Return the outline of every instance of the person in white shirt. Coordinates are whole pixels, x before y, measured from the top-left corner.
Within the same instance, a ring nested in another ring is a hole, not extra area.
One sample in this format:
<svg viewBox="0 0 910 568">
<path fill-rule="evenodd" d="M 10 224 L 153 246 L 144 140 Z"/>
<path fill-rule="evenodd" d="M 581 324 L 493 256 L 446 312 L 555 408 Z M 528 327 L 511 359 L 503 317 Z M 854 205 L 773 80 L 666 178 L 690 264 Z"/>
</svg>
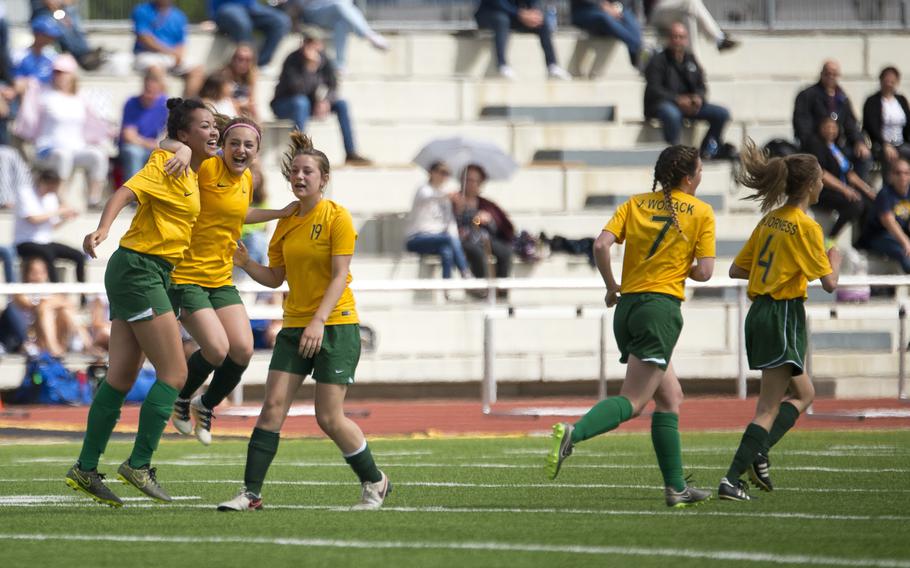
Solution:
<svg viewBox="0 0 910 568">
<path fill-rule="evenodd" d="M 865 101 L 863 109 L 863 129 L 871 140 L 873 156 L 882 164 L 886 179 L 889 168 L 900 158 L 910 158 L 910 107 L 905 96 L 897 92 L 900 79 L 900 73 L 897 68 L 888 66 L 880 72 L 880 90 Z"/>
<path fill-rule="evenodd" d="M 0 145 L 0 208 L 13 208 L 18 201 L 18 196 L 26 191 L 31 192 L 33 188 L 31 174 L 28 166 L 20 154 L 15 148 Z M 15 250 L 9 245 L 0 245 L 0 259 L 3 263 L 5 282 L 16 282 L 14 270 Z"/>
</svg>

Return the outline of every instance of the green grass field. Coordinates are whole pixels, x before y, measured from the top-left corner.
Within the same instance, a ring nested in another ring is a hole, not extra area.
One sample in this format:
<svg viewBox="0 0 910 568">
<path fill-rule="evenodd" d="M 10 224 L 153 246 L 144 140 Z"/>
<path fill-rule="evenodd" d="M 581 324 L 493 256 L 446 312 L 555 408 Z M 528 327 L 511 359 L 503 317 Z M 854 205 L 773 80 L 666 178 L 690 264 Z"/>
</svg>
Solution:
<svg viewBox="0 0 910 568">
<path fill-rule="evenodd" d="M 662 484 L 647 435 L 610 434 L 584 443 L 566 463 L 557 483 L 545 480 L 541 463 L 547 441 L 541 438 L 421 439 L 376 440 L 370 445 L 396 487 L 380 512 L 352 512 L 345 509 L 360 497 L 357 481 L 329 441 L 287 440 L 283 442 L 264 490 L 265 510 L 251 513 L 218 513 L 213 505 L 234 496 L 242 478 L 245 442 L 220 442 L 207 449 L 194 442 L 163 441 L 156 458 L 160 481 L 178 500 L 169 505 L 153 504 L 117 481 L 110 485 L 127 503 L 119 511 L 98 505 L 69 490 L 61 479 L 79 451 L 77 443 L 17 443 L 14 439 L 0 445 L 0 566 L 244 566 L 267 568 L 278 566 L 579 566 L 630 565 L 639 566 L 769 565 L 795 564 L 910 567 L 910 432 L 792 432 L 771 454 L 776 491 L 750 503 L 711 502 L 691 510 L 670 510 L 663 503 Z M 740 436 L 733 434 L 684 434 L 685 464 L 698 486 L 716 488 Z M 112 442 L 100 469 L 113 477 L 117 464 L 129 454 L 129 444 Z"/>
</svg>

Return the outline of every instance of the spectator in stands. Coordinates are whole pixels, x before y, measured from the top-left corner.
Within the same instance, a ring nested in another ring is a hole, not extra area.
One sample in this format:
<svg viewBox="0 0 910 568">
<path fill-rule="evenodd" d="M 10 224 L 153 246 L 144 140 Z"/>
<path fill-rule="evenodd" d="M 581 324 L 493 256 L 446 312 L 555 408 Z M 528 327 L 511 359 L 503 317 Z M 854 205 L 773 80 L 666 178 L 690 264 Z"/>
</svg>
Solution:
<svg viewBox="0 0 910 568">
<path fill-rule="evenodd" d="M 810 153 L 816 156 L 823 170 L 823 187 L 818 201 L 812 208 L 824 211 L 837 211 L 837 219 L 828 232 L 828 237 L 835 238 L 847 223 L 861 219 L 865 211 L 869 210 L 875 197 L 875 192 L 855 171 L 845 149 L 838 144 L 838 128 L 836 123 L 831 117 L 825 117 L 820 120 L 818 135 L 812 139 L 807 148 Z"/>
<path fill-rule="evenodd" d="M 31 87 L 23 97 L 16 125 L 17 134 L 35 144 L 37 157 L 42 166 L 53 168 L 62 179 L 69 179 L 76 167 L 85 168 L 89 179 L 88 205 L 92 208 L 100 203 L 107 178 L 109 157 L 102 145 L 109 137 L 109 125 L 99 117 L 89 103 L 78 95 L 76 78 L 77 64 L 69 54 L 61 54 L 53 62 L 53 80 L 50 88 L 39 90 Z"/>
<path fill-rule="evenodd" d="M 232 118 L 238 115 L 237 109 L 234 105 L 232 97 L 233 91 L 233 85 L 226 79 L 222 73 L 217 72 L 207 76 L 199 93 L 199 98 L 214 111 L 219 114 Z"/>
<path fill-rule="evenodd" d="M 893 162 L 890 173 L 890 183 L 886 183 L 876 195 L 872 214 L 868 217 L 857 246 L 883 255 L 899 262 L 904 272 L 910 274 L 910 195 L 910 162 L 906 157 L 900 156 Z"/>
<path fill-rule="evenodd" d="M 252 43 L 254 29 L 260 31 L 264 36 L 264 41 L 259 50 L 257 64 L 261 66 L 267 65 L 271 60 L 282 38 L 289 32 L 291 25 L 290 19 L 284 12 L 271 6 L 260 4 L 258 0 L 208 0 L 209 10 L 218 28 L 218 32 L 225 34 L 237 43 Z"/>
<path fill-rule="evenodd" d="M 451 279 L 453 266 L 457 267 L 462 277 L 466 277 L 468 273 L 468 266 L 459 236 L 458 226 L 455 220 L 451 196 L 443 187 L 451 174 L 447 164 L 438 161 L 429 167 L 429 180 L 417 190 L 407 222 L 405 247 L 407 251 L 423 255 L 438 255 L 441 259 L 443 279 Z"/>
<path fill-rule="evenodd" d="M 57 31 L 55 38 L 64 52 L 72 54 L 82 68 L 88 71 L 96 70 L 105 62 L 107 54 L 101 47 L 93 48 L 89 45 L 85 31 L 82 27 L 76 0 L 31 0 L 32 15 L 31 19 L 33 23 L 39 19 L 45 21 L 44 25 L 56 27 Z"/>
<path fill-rule="evenodd" d="M 26 192 L 33 193 L 33 184 L 30 169 L 18 151 L 12 147 L 0 146 L 0 208 L 12 208 L 20 201 L 19 196 Z M 14 266 L 16 254 L 13 246 L 5 245 L 0 245 L 0 259 L 3 263 L 5 282 L 15 282 Z"/>
<path fill-rule="evenodd" d="M 167 113 L 164 71 L 157 67 L 151 67 L 145 70 L 143 82 L 143 90 L 141 94 L 128 99 L 124 107 L 120 134 L 119 157 L 123 179 L 126 180 L 130 178 L 143 167 L 160 139 L 166 126 Z"/>
<path fill-rule="evenodd" d="M 872 143 L 872 153 L 886 171 L 899 157 L 910 158 L 910 107 L 905 96 L 896 92 L 900 79 L 900 73 L 897 68 L 888 66 L 879 74 L 880 90 L 866 99 L 863 109 L 863 129 L 868 135 Z"/>
<path fill-rule="evenodd" d="M 358 36 L 367 40 L 376 50 L 385 51 L 389 49 L 389 43 L 387 39 L 371 28 L 360 9 L 350 0 L 288 0 L 284 6 L 293 20 L 301 20 L 307 24 L 311 24 L 332 32 L 334 44 L 335 62 L 339 73 L 343 73 L 346 66 L 347 39 L 349 34 L 353 32 Z"/>
<path fill-rule="evenodd" d="M 339 98 L 337 90 L 338 82 L 333 63 L 325 54 L 323 41 L 316 30 L 308 30 L 304 35 L 300 49 L 293 51 L 284 61 L 271 107 L 277 118 L 293 120 L 297 129 L 304 132 L 311 114 L 318 119 L 324 119 L 333 111 L 337 116 L 343 139 L 346 156 L 346 163 L 350 165 L 367 165 L 371 162 L 358 154 L 356 150 L 352 125 L 347 103 L 344 99 Z"/>
<path fill-rule="evenodd" d="M 173 6 L 173 0 L 154 0 L 136 5 L 131 14 L 136 38 L 134 49 L 135 58 L 134 66 L 137 71 L 143 72 L 152 67 L 158 67 L 184 79 L 184 97 L 189 98 L 197 95 L 204 77 L 204 66 L 187 59 L 186 42 L 187 16 L 177 7 Z"/>
<path fill-rule="evenodd" d="M 61 179 L 55 170 L 46 169 L 39 171 L 33 191 L 23 191 L 17 203 L 14 230 L 14 241 L 18 254 L 22 259 L 39 258 L 46 262 L 50 282 L 60 282 L 55 265 L 57 258 L 68 260 L 75 264 L 77 282 L 85 282 L 85 256 L 81 251 L 60 243 L 53 241 L 55 229 L 78 216 L 77 212 L 70 207 L 61 204 L 58 193 L 61 185 Z"/>
<path fill-rule="evenodd" d="M 572 0 L 570 4 L 571 12 L 571 21 L 573 25 L 595 36 L 611 37 L 623 42 L 628 50 L 631 64 L 638 69 L 641 63 L 641 53 L 643 44 L 641 28 L 634 11 L 634 3 L 629 0 Z"/>
<path fill-rule="evenodd" d="M 494 44 L 500 77 L 512 80 L 515 76 L 514 70 L 507 64 L 506 51 L 510 30 L 538 35 L 542 46 L 549 77 L 562 80 L 571 80 L 571 75 L 558 65 L 552 37 L 555 27 L 555 18 L 549 18 L 545 16 L 538 0 L 480 0 L 475 19 L 479 28 L 492 30 L 494 34 Z"/>
<path fill-rule="evenodd" d="M 61 33 L 51 17 L 45 16 L 34 19 L 31 23 L 31 28 L 33 35 L 33 42 L 21 57 L 16 61 L 13 71 L 17 91 L 21 94 L 25 88 L 24 78 L 34 77 L 43 84 L 51 84 L 53 72 L 53 62 L 56 55 L 50 48 L 55 42 Z"/>
<path fill-rule="evenodd" d="M 840 86 L 838 80 L 841 74 L 840 65 L 832 59 L 824 62 L 818 83 L 807 88 L 798 94 L 794 105 L 793 124 L 795 135 L 804 151 L 808 151 L 808 147 L 814 135 L 819 132 L 819 126 L 822 119 L 828 117 L 834 120 L 838 127 L 838 144 L 846 150 L 847 157 L 853 164 L 858 175 L 866 180 L 872 165 L 870 148 L 866 144 L 849 98 Z"/>
<path fill-rule="evenodd" d="M 255 62 L 255 54 L 250 44 L 238 44 L 229 62 L 222 70 L 224 78 L 231 84 L 232 92 L 231 96 L 234 106 L 240 115 L 258 121 L 258 115 L 256 91 L 256 85 L 258 78 L 258 68 Z"/>
<path fill-rule="evenodd" d="M 480 196 L 481 190 L 487 176 L 482 167 L 475 165 L 468 165 L 462 175 L 462 191 L 453 195 L 454 212 L 463 248 L 474 277 L 483 278 L 488 277 L 488 255 L 494 256 L 496 261 L 495 274 L 496 278 L 506 278 L 511 274 L 513 243 L 515 236 L 514 227 L 506 214 L 498 205 Z M 500 290 L 497 295 L 505 298 L 506 291 Z"/>
<path fill-rule="evenodd" d="M 662 33 L 666 33 L 674 22 L 682 22 L 686 25 L 689 36 L 693 37 L 695 32 L 694 25 L 698 27 L 705 36 L 714 41 L 719 51 L 723 51 L 737 47 L 740 44 L 723 31 L 702 0 L 645 0 L 645 11 L 648 22 Z"/>
<path fill-rule="evenodd" d="M 729 158 L 730 149 L 722 143 L 722 132 L 730 117 L 729 111 L 724 107 L 706 102 L 707 91 L 704 72 L 694 55 L 688 50 L 689 44 L 688 32 L 683 24 L 676 22 L 670 26 L 665 49 L 651 58 L 645 70 L 646 87 L 644 97 L 644 109 L 646 118 L 656 118 L 661 120 L 665 142 L 671 145 L 679 144 L 683 118 L 706 120 L 710 128 L 701 143 L 701 159 Z"/>
<path fill-rule="evenodd" d="M 5 16 L 5 5 L 0 5 L 0 146 L 9 144 L 8 124 L 13 112 L 13 105 L 16 95 L 13 78 L 13 67 L 10 59 L 8 26 Z"/>
</svg>

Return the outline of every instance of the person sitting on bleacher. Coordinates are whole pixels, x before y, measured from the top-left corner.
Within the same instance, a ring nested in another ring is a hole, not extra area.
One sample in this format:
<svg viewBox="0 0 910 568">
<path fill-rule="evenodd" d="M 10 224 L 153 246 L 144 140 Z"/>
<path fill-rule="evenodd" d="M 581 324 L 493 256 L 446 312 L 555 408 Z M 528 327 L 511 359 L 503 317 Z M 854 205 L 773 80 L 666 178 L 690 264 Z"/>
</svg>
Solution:
<svg viewBox="0 0 910 568">
<path fill-rule="evenodd" d="M 730 117 L 729 111 L 724 107 L 706 102 L 707 90 L 704 71 L 689 49 L 689 36 L 685 26 L 678 21 L 670 26 L 664 50 L 651 58 L 645 70 L 646 87 L 644 97 L 645 118 L 656 118 L 661 121 L 665 142 L 670 145 L 680 144 L 683 118 L 702 120 L 709 122 L 709 130 L 702 141 L 700 150 L 702 159 L 724 159 L 732 157 L 732 149 L 722 141 L 723 130 Z"/>
<path fill-rule="evenodd" d="M 16 95 L 13 85 L 13 68 L 9 52 L 9 37 L 8 26 L 5 16 L 5 5 L 0 5 L 0 145 L 9 144 L 8 126 L 13 110 L 12 105 Z"/>
<path fill-rule="evenodd" d="M 898 157 L 892 165 L 890 173 L 890 183 L 885 184 L 875 197 L 873 212 L 868 217 L 860 238 L 857 243 L 857 247 L 881 254 L 899 262 L 904 272 L 910 274 L 910 194 L 910 161 L 905 157 Z"/>
<path fill-rule="evenodd" d="M 184 79 L 184 98 L 191 98 L 197 94 L 202 84 L 204 73 L 203 66 L 187 59 L 186 40 L 187 17 L 181 10 L 173 5 L 173 0 L 154 0 L 136 5 L 131 14 L 136 38 L 134 49 L 134 68 L 142 73 L 152 67 L 158 67 Z"/>
<path fill-rule="evenodd" d="M 284 12 L 271 6 L 262 4 L 257 0 L 208 0 L 209 12 L 217 26 L 219 32 L 225 34 L 237 43 L 252 43 L 254 30 L 260 31 L 264 37 L 263 43 L 259 50 L 257 63 L 260 67 L 269 64 L 280 42 L 289 31 L 291 26 L 290 20 Z"/>
<path fill-rule="evenodd" d="M 63 52 L 72 54 L 83 69 L 90 71 L 98 69 L 106 60 L 107 53 L 102 47 L 93 48 L 89 45 L 85 31 L 82 27 L 76 0 L 31 0 L 31 21 L 43 20 L 47 25 L 55 27 L 57 32 L 54 36 L 59 43 Z"/>
<path fill-rule="evenodd" d="M 19 200 L 18 196 L 25 192 L 30 192 L 34 189 L 30 169 L 20 153 L 14 148 L 0 145 L 0 208 L 8 209 L 16 206 Z M 7 245 L 0 245 L 0 259 L 3 263 L 5 282 L 15 282 L 14 264 L 15 260 L 15 251 L 13 246 Z"/>
<path fill-rule="evenodd" d="M 127 100 L 124 107 L 121 125 L 119 155 L 119 159 L 122 171 L 122 177 L 125 181 L 130 178 L 144 166 L 165 130 L 168 112 L 166 105 L 167 97 L 164 73 L 159 67 L 150 67 L 145 71 L 142 93 Z"/>
<path fill-rule="evenodd" d="M 16 57 L 13 69 L 13 74 L 17 92 L 21 94 L 26 88 L 25 80 L 31 77 L 46 85 L 51 83 L 53 72 L 53 62 L 56 54 L 51 47 L 59 36 L 60 32 L 50 16 L 37 18 L 31 22 L 31 28 L 33 35 L 33 42 L 27 49 Z"/>
<path fill-rule="evenodd" d="M 515 77 L 514 70 L 507 64 L 506 51 L 510 30 L 538 35 L 543 51 L 549 77 L 562 80 L 571 80 L 569 73 L 559 66 L 552 38 L 555 27 L 555 18 L 546 18 L 538 0 L 480 0 L 475 19 L 479 28 L 492 30 L 494 34 L 494 42 L 499 74 L 502 78 L 511 79 Z"/>
<path fill-rule="evenodd" d="M 900 73 L 897 68 L 888 66 L 879 74 L 880 90 L 866 100 L 863 109 L 863 129 L 872 142 L 872 154 L 882 165 L 883 170 L 887 170 L 899 157 L 910 158 L 910 109 L 907 98 L 896 91 L 900 80 Z"/>
<path fill-rule="evenodd" d="M 641 62 L 641 53 L 643 44 L 641 27 L 634 11 L 634 3 L 629 0 L 571 0 L 571 21 L 573 25 L 595 36 L 606 37 L 611 37 L 623 42 L 628 50 L 632 66 L 638 68 Z"/>
<path fill-rule="evenodd" d="M 731 38 L 727 33 L 723 31 L 702 0 L 645 0 L 644 8 L 648 23 L 663 32 L 674 22 L 685 22 L 690 36 L 694 35 L 694 30 L 687 24 L 694 24 L 710 39 L 715 42 L 718 51 L 723 51 L 737 47 L 739 43 Z"/>
<path fill-rule="evenodd" d="M 212 110 L 216 113 L 231 118 L 235 118 L 239 114 L 233 102 L 232 96 L 233 92 L 233 85 L 225 78 L 224 74 L 220 72 L 216 72 L 206 77 L 199 94 L 199 99 L 203 102 Z"/>
<path fill-rule="evenodd" d="M 259 121 L 257 105 L 256 87 L 258 78 L 258 67 L 255 62 L 255 54 L 250 44 L 238 44 L 228 63 L 221 71 L 223 77 L 231 85 L 231 98 L 234 106 L 239 115 Z"/>
<path fill-rule="evenodd" d="M 809 150 L 809 144 L 818 131 L 820 123 L 826 117 L 834 120 L 838 128 L 838 144 L 846 150 L 846 155 L 853 165 L 857 174 L 863 179 L 867 179 L 872 165 L 870 148 L 867 146 L 849 98 L 839 84 L 841 69 L 837 61 L 829 60 L 824 62 L 818 82 L 800 92 L 795 100 L 793 118 L 794 133 L 804 152 Z"/>
<path fill-rule="evenodd" d="M 407 222 L 405 247 L 407 251 L 423 255 L 438 255 L 441 259 L 443 279 L 451 279 L 453 266 L 457 267 L 462 277 L 466 277 L 468 273 L 468 266 L 459 236 L 458 228 L 453 212 L 451 193 L 445 190 L 444 185 L 452 173 L 444 162 L 436 162 L 429 167 L 429 180 L 417 190 Z"/>
</svg>

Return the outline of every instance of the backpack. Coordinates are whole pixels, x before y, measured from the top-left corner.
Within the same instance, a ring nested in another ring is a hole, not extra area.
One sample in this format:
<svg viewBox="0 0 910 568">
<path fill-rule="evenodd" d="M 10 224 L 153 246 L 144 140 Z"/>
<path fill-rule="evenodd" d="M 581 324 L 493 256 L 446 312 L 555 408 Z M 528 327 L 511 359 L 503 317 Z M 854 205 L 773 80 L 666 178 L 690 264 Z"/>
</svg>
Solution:
<svg viewBox="0 0 910 568">
<path fill-rule="evenodd" d="M 85 377 L 79 377 L 65 368 L 61 362 L 46 352 L 41 352 L 37 357 L 29 359 L 26 368 L 25 376 L 14 396 L 14 402 L 22 404 L 62 404 L 71 405 L 90 404 L 92 400 L 91 387 Z"/>
</svg>

